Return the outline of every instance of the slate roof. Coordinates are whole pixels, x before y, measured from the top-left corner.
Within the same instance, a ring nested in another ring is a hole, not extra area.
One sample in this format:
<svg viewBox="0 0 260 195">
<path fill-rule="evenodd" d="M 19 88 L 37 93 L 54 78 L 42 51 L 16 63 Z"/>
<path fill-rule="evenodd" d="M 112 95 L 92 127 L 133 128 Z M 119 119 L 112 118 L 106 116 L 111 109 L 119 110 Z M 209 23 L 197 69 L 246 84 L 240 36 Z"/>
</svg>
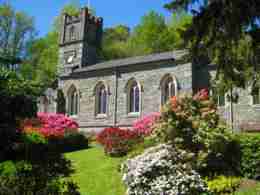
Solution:
<svg viewBox="0 0 260 195">
<path fill-rule="evenodd" d="M 154 54 L 143 56 L 139 56 L 121 59 L 108 61 L 99 63 L 92 65 L 79 69 L 78 69 L 73 72 L 85 72 L 103 69 L 107 69 L 132 65 L 136 65 L 140 64 L 141 65 L 148 64 L 154 62 L 164 61 L 171 60 L 180 60 L 183 56 L 187 54 L 187 51 L 185 50 L 178 50 L 176 51 L 166 52 Z"/>
</svg>

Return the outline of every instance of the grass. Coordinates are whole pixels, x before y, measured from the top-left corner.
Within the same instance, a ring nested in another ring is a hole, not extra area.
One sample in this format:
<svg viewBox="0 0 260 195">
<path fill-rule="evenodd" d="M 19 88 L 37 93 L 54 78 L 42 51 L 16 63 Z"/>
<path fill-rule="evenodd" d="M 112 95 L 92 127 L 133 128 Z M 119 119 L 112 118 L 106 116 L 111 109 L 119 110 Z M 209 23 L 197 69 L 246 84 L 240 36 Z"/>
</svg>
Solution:
<svg viewBox="0 0 260 195">
<path fill-rule="evenodd" d="M 260 195 L 260 183 L 252 180 L 245 180 L 242 184 L 242 185 L 238 191 L 233 194 L 237 195 Z"/>
<path fill-rule="evenodd" d="M 125 189 L 121 179 L 121 175 L 119 171 L 119 167 L 123 160 L 122 158 L 112 158 L 105 155 L 103 150 L 100 146 L 95 146 L 88 149 L 69 153 L 66 153 L 65 156 L 72 161 L 75 172 L 72 176 L 73 181 L 77 182 L 80 188 L 80 192 L 84 195 L 125 195 Z"/>
</svg>

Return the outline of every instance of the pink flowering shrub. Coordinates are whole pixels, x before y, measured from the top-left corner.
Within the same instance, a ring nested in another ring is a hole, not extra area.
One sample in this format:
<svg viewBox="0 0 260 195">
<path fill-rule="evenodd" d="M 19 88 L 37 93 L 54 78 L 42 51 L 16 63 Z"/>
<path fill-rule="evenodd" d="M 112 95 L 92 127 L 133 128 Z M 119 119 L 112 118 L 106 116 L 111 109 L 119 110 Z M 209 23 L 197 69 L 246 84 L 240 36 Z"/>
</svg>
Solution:
<svg viewBox="0 0 260 195">
<path fill-rule="evenodd" d="M 44 136 L 46 138 L 63 138 L 66 133 L 77 133 L 78 131 L 78 126 L 77 122 L 62 114 L 39 113 L 38 113 L 37 115 L 37 119 L 28 119 L 22 122 L 21 128 L 24 133 L 37 132 Z"/>
<path fill-rule="evenodd" d="M 133 127 L 134 131 L 135 131 L 140 135 L 146 136 L 151 134 L 153 127 L 153 126 L 160 117 L 160 113 L 158 112 L 154 112 L 150 114 L 149 114 L 138 120 L 137 120 L 133 123 Z"/>
</svg>

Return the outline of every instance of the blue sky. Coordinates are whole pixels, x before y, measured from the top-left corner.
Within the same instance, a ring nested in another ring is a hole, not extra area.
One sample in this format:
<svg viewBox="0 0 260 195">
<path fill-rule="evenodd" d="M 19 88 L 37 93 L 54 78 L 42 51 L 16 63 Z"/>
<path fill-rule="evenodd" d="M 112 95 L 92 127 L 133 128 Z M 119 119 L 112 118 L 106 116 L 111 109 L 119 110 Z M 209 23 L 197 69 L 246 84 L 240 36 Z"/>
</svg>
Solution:
<svg viewBox="0 0 260 195">
<path fill-rule="evenodd" d="M 169 12 L 163 8 L 163 5 L 170 0 L 90 0 L 90 4 L 95 10 L 97 15 L 104 17 L 104 23 L 105 27 L 109 27 L 118 24 L 124 24 L 128 26 L 132 27 L 139 23 L 141 17 L 150 10 L 154 10 L 166 16 L 166 17 L 171 16 Z M 14 7 L 18 10 L 24 11 L 28 14 L 35 17 L 35 22 L 37 30 L 40 36 L 45 35 L 50 29 L 52 25 L 53 20 L 59 13 L 60 9 L 67 3 L 71 0 L 9 0 Z M 88 0 L 78 0 L 82 6 L 87 4 Z"/>
</svg>

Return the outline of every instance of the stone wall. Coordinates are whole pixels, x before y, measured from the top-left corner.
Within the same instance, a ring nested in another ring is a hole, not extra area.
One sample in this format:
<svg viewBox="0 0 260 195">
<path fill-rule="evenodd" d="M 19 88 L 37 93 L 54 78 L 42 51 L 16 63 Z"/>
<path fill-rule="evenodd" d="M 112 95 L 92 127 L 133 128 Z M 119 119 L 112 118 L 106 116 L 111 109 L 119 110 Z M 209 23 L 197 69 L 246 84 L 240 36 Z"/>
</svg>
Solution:
<svg viewBox="0 0 260 195">
<path fill-rule="evenodd" d="M 159 111 L 161 103 L 161 95 L 160 82 L 163 77 L 168 74 L 176 78 L 178 85 L 178 92 L 181 93 L 185 92 L 190 93 L 192 92 L 192 67 L 190 63 L 177 65 L 170 61 L 151 64 L 139 65 L 134 65 L 127 67 L 123 67 L 115 69 L 94 71 L 92 72 L 82 72 L 68 78 L 60 80 L 59 86 L 63 91 L 66 97 L 69 89 L 72 84 L 76 87 L 80 94 L 79 113 L 76 119 L 79 123 L 82 130 L 89 131 L 97 131 L 106 127 L 117 125 L 124 127 L 130 127 L 133 121 L 149 113 Z M 142 89 L 141 96 L 141 111 L 139 115 L 132 116 L 127 114 L 127 99 L 126 86 L 130 79 L 135 79 L 140 84 Z M 95 115 L 95 87 L 99 82 L 103 82 L 107 86 L 109 93 L 108 102 L 108 112 L 106 116 L 101 117 Z M 116 83 L 118 83 L 118 87 L 116 89 Z M 117 90 L 117 100 L 115 96 Z"/>
</svg>

